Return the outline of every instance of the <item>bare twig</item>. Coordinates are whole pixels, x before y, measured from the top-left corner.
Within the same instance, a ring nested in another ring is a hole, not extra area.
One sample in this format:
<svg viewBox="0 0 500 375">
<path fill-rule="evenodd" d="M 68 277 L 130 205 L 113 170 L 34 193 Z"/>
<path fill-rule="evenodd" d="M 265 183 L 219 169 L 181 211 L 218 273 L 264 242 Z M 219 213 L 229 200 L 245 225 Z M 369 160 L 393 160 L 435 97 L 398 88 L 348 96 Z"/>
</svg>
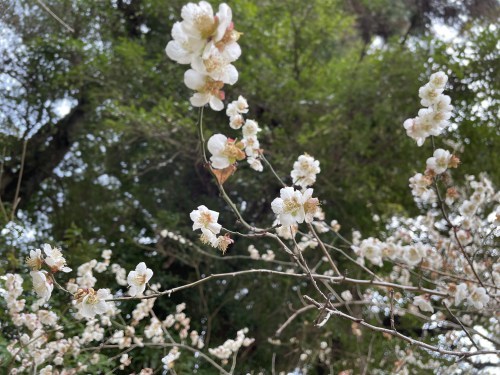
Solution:
<svg viewBox="0 0 500 375">
<path fill-rule="evenodd" d="M 500 355 L 500 350 L 480 350 L 473 352 L 469 352 L 446 350 L 409 337 L 391 329 L 388 329 L 372 325 L 361 319 L 356 318 L 346 314 L 336 309 L 326 308 L 332 314 L 356 322 L 362 326 L 377 332 L 385 333 L 399 338 L 413 345 L 444 355 L 456 356 L 460 358 L 465 358 L 478 355 L 491 354 Z M 304 299 L 314 304 L 318 308 L 322 309 L 324 305 L 316 301 L 308 296 L 304 296 Z"/>
<path fill-rule="evenodd" d="M 37 0 L 37 1 L 44 10 L 46 11 L 58 22 L 69 31 L 72 33 L 74 33 L 74 29 L 71 27 L 55 14 L 43 1 L 39 0 Z"/>
<path fill-rule="evenodd" d="M 447 304 L 446 301 L 443 301 L 443 304 L 448 312 L 459 324 L 462 328 L 463 330 L 469 338 L 472 343 L 476 348 L 477 350 L 481 350 L 480 349 L 473 339 L 472 337 L 466 328 L 458 318 L 452 313 Z"/>
</svg>

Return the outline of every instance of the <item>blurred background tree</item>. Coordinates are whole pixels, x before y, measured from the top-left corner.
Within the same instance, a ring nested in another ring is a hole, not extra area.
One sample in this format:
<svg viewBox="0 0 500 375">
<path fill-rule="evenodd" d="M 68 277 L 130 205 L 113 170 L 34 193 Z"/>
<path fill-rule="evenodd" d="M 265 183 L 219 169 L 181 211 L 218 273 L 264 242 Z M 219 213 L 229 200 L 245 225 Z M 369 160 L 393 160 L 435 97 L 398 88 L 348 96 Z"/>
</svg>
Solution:
<svg viewBox="0 0 500 375">
<path fill-rule="evenodd" d="M 248 241 L 238 240 L 223 260 L 212 249 L 182 244 L 159 235 L 164 228 L 196 241 L 188 214 L 201 203 L 222 213 L 221 223 L 230 228 L 238 224 L 223 203 L 201 159 L 195 126 L 197 113 L 189 105 L 182 70 L 165 56 L 164 49 L 184 1 L 132 0 L 98 1 L 84 0 L 6 1 L 0 4 L 0 128 L 2 224 L 4 236 L 0 239 L 3 272 L 20 271 L 26 250 L 47 241 L 61 246 L 69 252 L 69 262 L 76 265 L 98 256 L 103 249 L 113 249 L 113 260 L 130 270 L 143 259 L 155 270 L 155 281 L 167 288 L 211 273 L 259 267 L 259 262 L 230 256 L 247 255 Z M 416 92 L 432 71 L 443 70 L 451 77 L 447 92 L 453 99 L 456 126 L 449 138 L 456 142 L 465 173 L 487 172 L 497 187 L 500 182 L 500 159 L 492 156 L 500 149 L 497 116 L 499 112 L 498 25 L 499 7 L 497 1 L 369 0 L 283 0 L 231 1 L 236 29 L 242 32 L 242 57 L 236 64 L 241 76 L 237 84 L 225 90 L 229 101 L 243 94 L 250 103 L 250 118 L 255 118 L 264 129 L 259 139 L 267 157 L 286 181 L 294 160 L 305 151 L 320 160 L 322 171 L 314 188 L 328 219 L 337 219 L 342 225 L 341 233 L 349 237 L 353 228 L 368 234 L 377 233 L 384 224 L 371 219 L 375 215 L 386 219 L 395 214 L 416 214 L 407 181 L 431 153 L 428 143 L 419 149 L 406 135 L 402 123 L 406 118 L 415 116 L 420 106 Z M 240 363 L 241 370 L 269 369 L 272 352 L 278 352 L 277 368 L 299 361 L 296 345 L 313 345 L 317 332 L 311 323 L 315 316 L 306 314 L 282 334 L 287 344 L 276 348 L 266 341 L 292 312 L 297 294 L 307 290 L 307 284 L 267 277 L 250 277 L 210 283 L 157 302 L 157 314 L 165 317 L 176 303 L 187 301 L 188 313 L 213 347 L 245 325 L 257 340 Z M 243 165 L 226 184 L 229 194 L 240 206 L 248 222 L 270 225 L 270 202 L 280 191 L 267 168 L 260 175 Z M 350 323 L 335 321 L 335 330 L 329 333 L 334 370 L 365 367 L 368 344 L 372 346 L 371 356 L 378 363 L 394 344 L 381 337 L 371 340 L 353 339 Z M 228 131 L 226 114 L 205 112 L 207 134 Z M 135 356 L 136 365 L 161 358 L 145 351 Z M 408 320 L 406 329 L 420 335 L 420 322 Z M 12 222 L 30 230 L 31 236 L 15 234 Z M 339 269 L 354 273 L 353 267 L 339 258 Z M 260 250 L 275 249 L 264 241 L 255 244 Z M 103 286 L 114 285 L 110 277 L 99 281 Z M 44 8 L 48 8 L 68 26 L 61 24 Z M 387 356 L 385 365 L 391 368 L 394 356 Z M 286 341 L 292 337 L 302 337 L 300 343 Z"/>
</svg>

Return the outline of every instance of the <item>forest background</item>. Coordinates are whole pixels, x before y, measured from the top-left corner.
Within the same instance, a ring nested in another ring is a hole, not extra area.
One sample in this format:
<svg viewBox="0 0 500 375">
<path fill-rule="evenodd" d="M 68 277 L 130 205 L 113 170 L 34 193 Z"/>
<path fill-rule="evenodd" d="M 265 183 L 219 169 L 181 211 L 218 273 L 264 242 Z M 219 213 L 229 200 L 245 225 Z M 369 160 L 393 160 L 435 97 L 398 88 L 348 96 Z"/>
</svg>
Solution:
<svg viewBox="0 0 500 375">
<path fill-rule="evenodd" d="M 173 0 L 59 1 L 7 1 L 0 3 L 0 154 L 1 160 L 0 273 L 22 272 L 27 251 L 46 242 L 63 247 L 69 264 L 79 264 L 100 256 L 103 249 L 113 249 L 113 261 L 130 270 L 143 260 L 154 270 L 154 281 L 167 288 L 193 281 L 205 275 L 258 267 L 262 261 L 248 260 L 248 240 L 238 240 L 224 256 L 198 243 L 188 214 L 201 203 L 221 213 L 221 222 L 238 226 L 230 210 L 226 207 L 201 159 L 196 126 L 197 112 L 190 107 L 181 69 L 166 57 L 164 49 L 184 1 Z M 230 3 L 241 37 L 242 56 L 236 64 L 241 77 L 236 85 L 225 90 L 231 101 L 243 94 L 248 100 L 252 116 L 264 129 L 259 138 L 266 155 L 282 178 L 289 181 L 289 172 L 296 157 L 306 151 L 320 161 L 322 167 L 314 190 L 327 217 L 341 223 L 340 234 L 349 238 L 354 228 L 366 236 L 379 233 L 394 215 L 413 215 L 419 212 L 408 187 L 408 180 L 432 151 L 427 144 L 419 149 L 407 135 L 401 123 L 418 112 L 417 91 L 431 73 L 443 69 L 450 77 L 447 92 L 455 108 L 451 138 L 465 149 L 461 155 L 461 174 L 487 173 L 495 186 L 500 186 L 499 130 L 498 7 L 497 1 L 367 0 L 255 1 L 235 0 Z M 269 359 L 276 348 L 266 342 L 297 306 L 290 305 L 307 286 L 296 280 L 251 275 L 201 285 L 155 302 L 155 314 L 163 316 L 184 301 L 194 324 L 205 330 L 206 345 L 216 346 L 245 325 L 258 343 L 243 353 L 239 363 L 241 370 L 269 369 Z M 251 224 L 275 220 L 269 204 L 280 192 L 268 167 L 260 174 L 243 165 L 224 185 Z M 348 368 L 364 368 L 368 353 L 379 364 L 394 343 L 379 335 L 373 341 L 353 335 L 350 322 L 335 320 L 331 325 L 336 372 Z M 312 324 L 316 313 L 300 317 L 281 335 L 300 338 L 304 345 L 314 341 L 318 331 Z M 228 127 L 225 113 L 206 112 L 207 136 Z M 159 364 L 161 354 L 145 350 L 134 354 L 135 366 Z M 399 321 L 399 328 L 418 338 L 422 333 L 422 323 L 409 317 Z M 273 245 L 261 239 L 254 244 L 261 252 L 274 249 L 278 260 L 287 260 Z M 195 244 L 184 244 L 161 234 L 164 229 L 192 240 Z M 291 364 L 300 352 L 288 347 L 279 349 Z M 339 258 L 338 268 L 355 277 L 357 270 Z M 101 275 L 102 286 L 113 285 L 113 274 Z M 55 19 L 41 4 L 46 4 L 67 26 Z M 10 333 L 3 331 L 0 346 L 7 343 Z M 52 302 L 55 309 L 63 307 L 67 302 Z M 394 358 L 384 358 L 389 369 Z"/>
</svg>

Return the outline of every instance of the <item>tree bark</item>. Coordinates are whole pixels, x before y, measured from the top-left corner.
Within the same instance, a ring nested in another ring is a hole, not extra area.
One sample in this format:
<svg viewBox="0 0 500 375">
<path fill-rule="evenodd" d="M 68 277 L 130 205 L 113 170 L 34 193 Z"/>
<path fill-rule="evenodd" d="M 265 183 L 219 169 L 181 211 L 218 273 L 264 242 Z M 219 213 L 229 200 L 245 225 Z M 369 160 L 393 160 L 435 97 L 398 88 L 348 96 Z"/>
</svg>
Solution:
<svg viewBox="0 0 500 375">
<path fill-rule="evenodd" d="M 83 125 L 85 121 L 85 106 L 82 100 L 70 113 L 55 124 L 47 124 L 40 129 L 36 134 L 27 141 L 27 148 L 24 163 L 24 170 L 21 177 L 20 173 L 22 142 L 12 151 L 10 162 L 5 164 L 0 186 L 0 196 L 4 203 L 13 202 L 16 196 L 17 187 L 20 176 L 21 182 L 19 192 L 20 206 L 25 205 L 37 190 L 42 181 L 51 176 L 54 170 L 60 163 L 75 141 L 77 132 Z"/>
</svg>

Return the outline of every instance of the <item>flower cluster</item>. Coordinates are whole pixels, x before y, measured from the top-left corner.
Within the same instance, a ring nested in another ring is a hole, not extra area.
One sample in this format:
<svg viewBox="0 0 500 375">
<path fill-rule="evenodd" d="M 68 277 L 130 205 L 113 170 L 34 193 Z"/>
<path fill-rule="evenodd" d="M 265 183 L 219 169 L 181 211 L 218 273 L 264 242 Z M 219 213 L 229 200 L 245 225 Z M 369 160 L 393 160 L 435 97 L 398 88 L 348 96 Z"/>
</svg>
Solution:
<svg viewBox="0 0 500 375">
<path fill-rule="evenodd" d="M 202 205 L 197 208 L 199 209 L 191 211 L 190 217 L 193 222 L 193 230 L 200 229 L 202 233 L 200 239 L 202 243 L 211 245 L 212 247 L 217 248 L 222 251 L 223 255 L 227 250 L 228 246 L 234 242 L 228 234 L 224 235 L 216 236 L 220 231 L 222 227 L 221 225 L 217 223 L 219 213 L 215 211 L 209 210 L 206 206 Z"/>
<path fill-rule="evenodd" d="M 49 274 L 54 274 L 60 271 L 67 273 L 72 269 L 66 266 L 66 260 L 59 249 L 51 247 L 48 243 L 42 246 L 45 257 L 40 249 L 30 250 L 30 256 L 26 258 L 26 263 L 32 270 L 30 274 L 32 278 L 33 285 L 33 289 L 44 303 L 50 299 L 54 286 L 52 276 Z M 44 270 L 41 270 L 44 264 L 49 268 L 50 273 Z"/>
<path fill-rule="evenodd" d="M 427 137 L 440 135 L 449 125 L 449 121 L 453 108 L 450 104 L 451 100 L 449 96 L 443 94 L 444 88 L 448 79 L 447 75 L 443 72 L 438 72 L 431 75 L 429 82 L 419 89 L 419 96 L 421 99 L 421 105 L 425 107 L 420 109 L 416 118 L 407 119 L 404 123 L 404 128 L 406 129 L 407 135 L 416 140 L 418 146 L 422 146 Z"/>
<path fill-rule="evenodd" d="M 174 361 L 178 359 L 179 358 L 181 353 L 180 352 L 177 347 L 173 347 L 166 356 L 162 358 L 162 362 L 164 365 L 164 369 L 167 371 L 173 368 L 174 364 Z"/>
<path fill-rule="evenodd" d="M 225 341 L 223 344 L 218 347 L 209 349 L 209 353 L 215 356 L 223 361 L 223 363 L 226 363 L 228 359 L 242 347 L 247 347 L 251 345 L 255 340 L 252 338 L 245 337 L 248 332 L 248 328 L 244 328 L 237 332 L 237 336 L 235 340 L 230 339 Z"/>
<path fill-rule="evenodd" d="M 244 119 L 243 114 L 248 113 L 248 105 L 247 101 L 244 97 L 239 96 L 238 100 L 231 102 L 227 108 L 226 113 L 229 118 L 229 124 L 232 129 L 242 129 L 242 142 L 247 159 L 247 161 L 252 169 L 261 172 L 263 168 L 260 158 L 261 153 L 260 144 L 256 135 L 261 131 L 261 129 L 256 121 L 251 119 Z"/>
<path fill-rule="evenodd" d="M 185 72 L 184 81 L 187 87 L 196 91 L 190 100 L 191 104 L 196 107 L 201 107 L 208 103 L 213 110 L 219 111 L 223 109 L 224 105 L 222 101 L 225 95 L 223 89 L 224 84 L 233 85 L 238 79 L 238 73 L 236 69 L 231 63 L 237 60 L 241 54 L 241 50 L 237 42 L 241 34 L 235 30 L 232 20 L 232 10 L 225 4 L 220 4 L 219 11 L 215 14 L 210 4 L 204 0 L 197 4 L 189 3 L 182 8 L 181 14 L 183 21 L 175 23 L 172 29 L 172 40 L 166 45 L 166 52 L 169 58 L 181 64 L 190 64 L 191 68 Z"/>
</svg>

